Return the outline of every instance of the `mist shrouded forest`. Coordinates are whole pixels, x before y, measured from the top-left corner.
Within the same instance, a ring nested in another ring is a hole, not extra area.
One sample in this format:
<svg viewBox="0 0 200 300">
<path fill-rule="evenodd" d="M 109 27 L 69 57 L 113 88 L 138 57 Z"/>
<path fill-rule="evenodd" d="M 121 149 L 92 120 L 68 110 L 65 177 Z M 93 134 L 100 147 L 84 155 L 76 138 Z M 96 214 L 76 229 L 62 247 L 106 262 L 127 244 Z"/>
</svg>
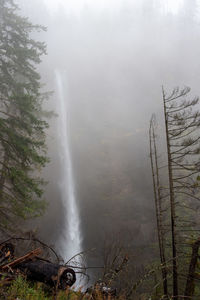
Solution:
<svg viewBox="0 0 200 300">
<path fill-rule="evenodd" d="M 50 128 L 45 129 L 47 140 L 47 156 L 51 159 L 42 172 L 42 176 L 48 183 L 44 188 L 44 195 L 48 204 L 43 216 L 29 221 L 23 228 L 35 230 L 42 240 L 55 246 L 57 252 L 66 260 L 79 251 L 94 249 L 86 254 L 86 265 L 109 267 L 116 254 L 121 258 L 127 253 L 130 262 L 126 270 L 114 281 L 120 291 L 127 292 L 125 299 L 140 299 L 140 295 L 152 297 L 143 299 L 161 299 L 164 278 L 160 264 L 160 253 L 163 267 L 163 252 L 169 262 L 172 257 L 172 265 L 167 266 L 169 295 L 173 294 L 177 300 L 174 261 L 178 259 L 179 273 L 188 274 L 182 267 L 187 263 L 189 269 L 192 245 L 187 252 L 187 258 L 179 257 L 179 252 L 170 256 L 172 245 L 170 233 L 170 205 L 177 205 L 171 199 L 167 202 L 167 192 L 162 192 L 162 211 L 158 211 L 156 219 L 155 192 L 153 188 L 149 141 L 149 127 L 152 114 L 156 113 L 156 120 L 152 119 L 151 142 L 157 145 L 159 167 L 170 163 L 165 135 L 166 119 L 171 118 L 173 111 L 180 108 L 176 102 L 164 115 L 163 101 L 173 101 L 173 95 L 182 101 L 183 116 L 172 115 L 175 119 L 168 121 L 183 128 L 168 128 L 171 139 L 179 137 L 182 129 L 190 131 L 190 126 L 182 121 L 194 118 L 192 127 L 199 128 L 199 116 L 185 111 L 194 106 L 196 110 L 200 109 L 198 101 L 189 105 L 186 101 L 195 99 L 200 93 L 199 85 L 200 79 L 199 57 L 200 49 L 200 0 L 176 0 L 172 1 L 152 0 L 69 1 L 37 0 L 15 0 L 20 9 L 19 14 L 26 17 L 34 24 L 45 26 L 48 30 L 32 33 L 34 39 L 44 42 L 47 46 L 47 55 L 42 55 L 37 71 L 41 74 L 42 90 L 53 92 L 44 106 L 44 110 L 53 111 L 56 115 L 47 120 Z M 198 238 L 198 219 L 199 205 L 198 201 L 187 204 L 184 199 L 174 198 L 185 205 L 184 210 L 176 210 L 176 214 L 181 218 L 181 226 L 186 230 L 185 222 L 193 222 L 191 234 L 179 236 L 176 231 L 176 250 L 180 251 L 177 241 L 190 240 L 191 246 Z M 199 198 L 198 183 L 198 156 L 196 156 L 194 186 L 186 186 L 193 196 Z M 197 298 L 182 298 L 185 299 L 199 299 L 200 290 L 187 294 L 183 287 L 188 279 L 187 275 L 178 279 L 180 291 L 188 297 L 195 294 Z M 159 177 L 164 187 L 168 186 L 168 173 L 161 168 Z M 90 269 L 91 284 L 103 274 L 98 269 Z M 191 166 L 194 158 L 188 157 L 184 162 L 183 177 Z M 184 147 L 192 146 L 191 140 L 181 142 Z M 152 276 L 144 275 L 153 270 L 156 269 Z M 156 160 L 155 145 L 151 147 Z M 160 234 L 157 234 L 157 228 L 162 224 Z M 142 279 L 143 283 L 138 283 L 138 291 L 134 285 Z M 198 138 L 198 130 L 191 138 Z M 73 245 L 74 235 L 79 241 Z M 160 187 L 157 181 L 157 194 Z M 72 206 L 68 201 L 72 197 Z M 183 167 L 182 161 L 177 162 Z M 160 241 L 161 253 L 158 246 Z M 195 215 L 190 212 L 196 210 Z M 71 218 L 75 211 L 75 217 Z"/>
</svg>

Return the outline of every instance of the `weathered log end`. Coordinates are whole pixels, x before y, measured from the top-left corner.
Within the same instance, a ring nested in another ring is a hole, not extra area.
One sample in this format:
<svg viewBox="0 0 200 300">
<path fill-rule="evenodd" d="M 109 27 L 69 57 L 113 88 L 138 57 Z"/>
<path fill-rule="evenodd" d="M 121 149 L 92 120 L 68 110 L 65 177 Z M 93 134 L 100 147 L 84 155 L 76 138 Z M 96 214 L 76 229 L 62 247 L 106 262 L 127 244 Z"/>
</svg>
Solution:
<svg viewBox="0 0 200 300">
<path fill-rule="evenodd" d="M 42 282 L 54 287 L 58 287 L 60 289 L 67 289 L 65 288 L 70 287 L 75 283 L 76 279 L 76 275 L 73 269 L 62 266 L 48 262 L 40 260 L 41 259 L 37 259 L 33 261 L 24 262 L 18 265 L 18 269 L 24 273 L 30 280 L 34 280 Z"/>
</svg>

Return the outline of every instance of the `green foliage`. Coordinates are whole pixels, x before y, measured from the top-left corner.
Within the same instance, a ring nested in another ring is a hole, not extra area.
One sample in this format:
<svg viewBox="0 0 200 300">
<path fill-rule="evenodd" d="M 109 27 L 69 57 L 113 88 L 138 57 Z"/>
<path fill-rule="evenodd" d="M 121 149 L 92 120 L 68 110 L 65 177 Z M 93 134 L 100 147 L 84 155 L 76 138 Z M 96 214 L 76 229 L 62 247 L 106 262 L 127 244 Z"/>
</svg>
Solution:
<svg viewBox="0 0 200 300">
<path fill-rule="evenodd" d="M 35 286 L 37 285 L 32 286 L 26 281 L 21 277 L 18 277 L 12 284 L 8 290 L 6 294 L 8 294 L 6 296 L 8 300 L 12 300 L 18 298 L 18 299 L 31 300 L 46 300 L 50 298 L 46 296 L 41 286 Z"/>
<path fill-rule="evenodd" d="M 40 76 L 36 69 L 36 64 L 40 63 L 42 55 L 46 53 L 46 48 L 44 43 L 36 41 L 31 38 L 31 34 L 33 30 L 39 31 L 46 29 L 38 25 L 32 25 L 27 19 L 22 17 L 17 14 L 17 7 L 12 0 L 0 0 L 0 97 L 1 101 L 0 106 L 0 211 L 1 219 L 0 226 L 7 227 L 13 220 L 14 216 L 23 218 L 39 216 L 43 213 L 45 206 L 44 200 L 41 199 L 43 193 L 42 186 L 45 182 L 35 174 L 49 161 L 46 156 L 45 133 L 48 123 L 42 118 L 45 114 L 42 109 L 42 104 L 47 95 L 40 92 Z"/>
<path fill-rule="evenodd" d="M 9 287 L 2 285 L 0 280 L 0 299 L 5 300 L 21 299 L 26 300 L 51 300 L 55 299 L 55 290 L 49 288 L 43 284 L 39 283 L 34 284 L 31 282 L 26 281 L 24 278 L 19 276 L 17 279 L 13 281 Z M 56 295 L 56 299 L 59 300 L 82 300 L 91 299 L 90 295 L 89 298 L 79 291 L 73 291 L 73 289 L 68 289 L 65 291 L 58 291 Z M 97 292 L 95 298 L 95 300 L 103 300 L 104 298 L 102 295 Z M 125 298 L 124 297 L 116 298 L 116 300 L 125 300 Z"/>
</svg>

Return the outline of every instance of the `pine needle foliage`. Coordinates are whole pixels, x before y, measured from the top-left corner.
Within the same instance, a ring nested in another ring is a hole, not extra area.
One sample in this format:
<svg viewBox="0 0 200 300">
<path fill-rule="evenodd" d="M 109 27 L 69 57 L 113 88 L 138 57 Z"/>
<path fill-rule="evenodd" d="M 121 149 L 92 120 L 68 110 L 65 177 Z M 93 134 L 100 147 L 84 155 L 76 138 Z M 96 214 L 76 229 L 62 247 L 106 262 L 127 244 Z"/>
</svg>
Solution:
<svg viewBox="0 0 200 300">
<path fill-rule="evenodd" d="M 41 215 L 45 207 L 45 202 L 41 198 L 43 193 L 42 186 L 45 182 L 36 176 L 38 170 L 45 166 L 48 161 L 46 156 L 45 135 L 45 130 L 49 125 L 43 118 L 42 105 L 46 95 L 42 94 L 40 90 L 41 86 L 39 74 L 36 67 L 41 61 L 41 55 L 46 54 L 46 45 L 42 42 L 36 41 L 30 36 L 34 30 L 38 31 L 46 29 L 38 25 L 31 24 L 28 19 L 23 17 L 18 14 L 18 8 L 12 0 L 0 0 L 0 228 L 9 228 L 17 216 L 24 219 Z"/>
</svg>

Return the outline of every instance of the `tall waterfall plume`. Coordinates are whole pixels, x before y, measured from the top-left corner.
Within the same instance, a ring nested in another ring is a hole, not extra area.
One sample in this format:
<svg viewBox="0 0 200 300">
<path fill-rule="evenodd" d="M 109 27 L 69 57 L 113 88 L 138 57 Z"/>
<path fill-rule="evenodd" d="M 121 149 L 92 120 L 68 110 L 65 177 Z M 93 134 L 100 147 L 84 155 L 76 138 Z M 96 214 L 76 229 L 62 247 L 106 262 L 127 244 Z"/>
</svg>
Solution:
<svg viewBox="0 0 200 300">
<path fill-rule="evenodd" d="M 56 70 L 55 72 L 58 100 L 57 104 L 59 117 L 58 116 L 59 128 L 59 136 L 61 147 L 59 151 L 62 169 L 62 179 L 60 183 L 61 194 L 64 210 L 65 217 L 63 231 L 60 238 L 61 254 L 65 262 L 66 262 L 76 254 L 81 252 L 81 241 L 80 224 L 79 213 L 76 199 L 75 186 L 73 171 L 72 161 L 70 147 L 70 125 L 69 98 L 67 86 L 67 82 L 66 73 Z"/>
</svg>

